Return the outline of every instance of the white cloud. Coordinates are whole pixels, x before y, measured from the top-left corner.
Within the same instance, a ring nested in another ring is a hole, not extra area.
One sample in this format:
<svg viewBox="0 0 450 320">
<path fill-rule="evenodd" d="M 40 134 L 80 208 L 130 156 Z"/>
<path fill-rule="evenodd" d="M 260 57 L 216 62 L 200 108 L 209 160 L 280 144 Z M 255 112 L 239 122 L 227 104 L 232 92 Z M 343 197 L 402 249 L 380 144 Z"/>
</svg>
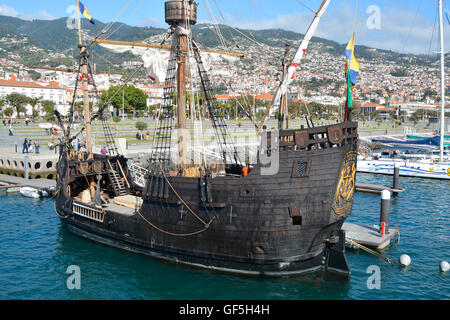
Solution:
<svg viewBox="0 0 450 320">
<path fill-rule="evenodd" d="M 41 20 L 51 20 L 56 18 L 46 11 L 42 11 L 37 13 L 31 14 L 22 14 L 18 12 L 13 8 L 5 5 L 1 5 L 0 8 L 0 15 L 9 16 L 31 21 L 32 20 L 36 19 Z"/>
<path fill-rule="evenodd" d="M 405 6 L 400 5 L 389 8 L 381 8 L 381 30 L 370 30 L 367 26 L 368 15 L 365 7 L 359 14 L 356 26 L 356 40 L 357 44 L 404 53 L 430 53 L 430 43 L 435 25 L 424 16 L 411 11 Z M 354 26 L 354 9 L 347 2 L 326 12 L 322 19 L 314 36 L 336 41 L 343 44 L 349 42 Z M 237 27 L 257 30 L 278 28 L 301 33 L 305 33 L 313 18 L 313 14 L 308 12 L 285 15 L 279 15 L 273 19 L 262 21 L 243 21 L 226 14 L 227 23 Z M 431 50 L 431 54 L 438 48 L 437 37 L 439 33 L 438 26 L 436 24 L 434 32 Z M 450 49 L 450 31 L 446 36 L 446 43 Z"/>
<path fill-rule="evenodd" d="M 160 28 L 166 26 L 163 22 L 156 18 L 151 16 L 147 16 L 147 17 L 140 19 L 137 24 L 138 27 L 155 27 Z"/>
</svg>

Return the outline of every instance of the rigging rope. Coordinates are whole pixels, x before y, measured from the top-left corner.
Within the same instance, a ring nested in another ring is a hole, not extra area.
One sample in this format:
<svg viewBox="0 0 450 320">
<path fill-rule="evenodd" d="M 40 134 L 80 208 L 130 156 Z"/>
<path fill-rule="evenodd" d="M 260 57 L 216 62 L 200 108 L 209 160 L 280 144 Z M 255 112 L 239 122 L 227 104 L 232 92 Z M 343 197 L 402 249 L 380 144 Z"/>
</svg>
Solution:
<svg viewBox="0 0 450 320">
<path fill-rule="evenodd" d="M 130 4 L 131 4 L 132 0 L 128 0 L 128 1 L 121 9 L 112 20 L 112 21 L 107 24 L 98 35 L 93 38 L 95 40 L 99 39 L 100 36 L 106 33 L 110 29 L 120 16 Z M 86 49 L 87 50 L 92 46 L 95 44 L 91 42 L 92 43 L 88 45 Z M 109 38 L 111 35 L 110 33 L 110 35 L 105 37 L 105 39 Z"/>
</svg>

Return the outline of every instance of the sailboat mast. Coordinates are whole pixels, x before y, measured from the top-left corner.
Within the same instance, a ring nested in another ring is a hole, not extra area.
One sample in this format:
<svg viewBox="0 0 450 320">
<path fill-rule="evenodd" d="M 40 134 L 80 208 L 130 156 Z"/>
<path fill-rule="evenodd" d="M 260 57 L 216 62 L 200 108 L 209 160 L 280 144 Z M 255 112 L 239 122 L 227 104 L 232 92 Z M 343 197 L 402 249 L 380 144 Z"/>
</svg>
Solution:
<svg viewBox="0 0 450 320">
<path fill-rule="evenodd" d="M 439 0 L 439 8 L 440 30 L 441 54 L 441 113 L 440 144 L 440 161 L 443 162 L 444 152 L 444 148 L 445 126 L 445 59 L 444 40 L 444 36 L 443 13 L 443 5 L 442 0 Z"/>
</svg>

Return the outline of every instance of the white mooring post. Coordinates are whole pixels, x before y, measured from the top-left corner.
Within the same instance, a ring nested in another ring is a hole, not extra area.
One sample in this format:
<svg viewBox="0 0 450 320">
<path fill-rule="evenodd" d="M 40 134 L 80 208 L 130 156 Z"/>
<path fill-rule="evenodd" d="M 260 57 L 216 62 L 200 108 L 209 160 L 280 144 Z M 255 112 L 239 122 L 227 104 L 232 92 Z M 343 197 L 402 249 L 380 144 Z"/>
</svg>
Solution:
<svg viewBox="0 0 450 320">
<path fill-rule="evenodd" d="M 380 219 L 380 232 L 383 237 L 386 233 L 389 233 L 389 225 L 390 205 L 391 195 L 389 191 L 387 190 L 383 190 L 381 194 L 381 198 Z"/>
<path fill-rule="evenodd" d="M 24 156 L 24 175 L 25 179 L 29 179 L 29 158 L 28 156 Z"/>
</svg>

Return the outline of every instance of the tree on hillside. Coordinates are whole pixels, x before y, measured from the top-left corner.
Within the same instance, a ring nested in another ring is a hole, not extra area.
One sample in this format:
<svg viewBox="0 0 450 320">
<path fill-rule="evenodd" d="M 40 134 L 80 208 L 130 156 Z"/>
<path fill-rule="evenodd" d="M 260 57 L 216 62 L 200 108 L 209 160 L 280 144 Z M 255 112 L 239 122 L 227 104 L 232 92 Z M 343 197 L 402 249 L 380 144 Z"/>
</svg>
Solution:
<svg viewBox="0 0 450 320">
<path fill-rule="evenodd" d="M 6 96 L 6 99 L 11 107 L 16 111 L 18 118 L 20 118 L 20 114 L 26 112 L 25 106 L 29 103 L 29 99 L 27 96 L 17 93 L 13 93 Z"/>
<path fill-rule="evenodd" d="M 4 110 L 4 115 L 7 117 L 11 117 L 14 111 L 11 107 L 9 107 Z"/>
<path fill-rule="evenodd" d="M 84 116 L 84 102 L 82 101 L 76 102 L 74 108 L 76 113 L 77 113 L 79 117 Z M 93 110 L 93 102 L 89 102 L 89 107 L 91 114 Z"/>
<path fill-rule="evenodd" d="M 119 115 L 122 108 L 124 101 L 124 107 L 125 111 L 132 111 L 145 110 L 147 105 L 147 101 L 146 96 L 142 90 L 131 85 L 124 86 L 124 92 L 123 94 L 120 86 L 114 86 L 110 87 L 108 91 L 103 92 L 101 99 L 101 103 L 102 105 L 107 102 L 114 96 L 110 103 L 116 110 L 116 115 Z"/>
<path fill-rule="evenodd" d="M 47 121 L 51 121 L 55 120 L 54 109 L 55 111 L 55 105 L 53 101 L 45 100 L 41 102 L 41 104 L 45 113 L 45 120 Z"/>
<path fill-rule="evenodd" d="M 28 99 L 28 103 L 32 108 L 32 115 L 34 116 L 37 114 L 34 112 L 38 110 L 35 110 L 37 104 L 38 105 L 41 101 L 42 97 L 38 97 L 34 98 L 30 98 Z"/>
<path fill-rule="evenodd" d="M 139 121 L 138 123 L 137 121 L 135 125 L 136 127 L 139 131 L 143 131 L 147 129 L 147 127 L 148 127 L 146 122 L 143 122 Z"/>
</svg>

